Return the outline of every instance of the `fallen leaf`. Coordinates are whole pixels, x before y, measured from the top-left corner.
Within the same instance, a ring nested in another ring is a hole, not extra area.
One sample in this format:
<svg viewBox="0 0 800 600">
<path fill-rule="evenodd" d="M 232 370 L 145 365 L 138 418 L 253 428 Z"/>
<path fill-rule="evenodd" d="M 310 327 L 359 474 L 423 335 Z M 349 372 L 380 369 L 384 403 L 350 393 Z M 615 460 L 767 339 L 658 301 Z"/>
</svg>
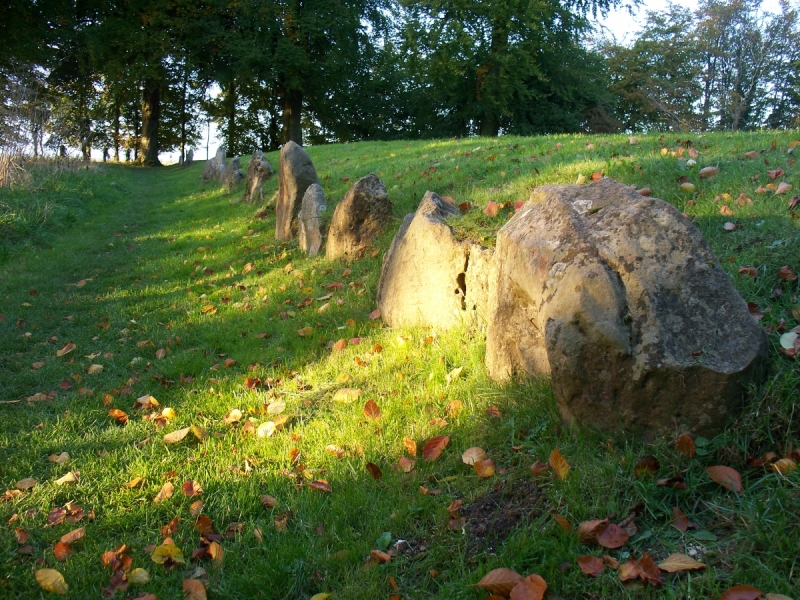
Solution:
<svg viewBox="0 0 800 600">
<path fill-rule="evenodd" d="M 542 462 L 537 460 L 531 465 L 530 470 L 533 475 L 536 476 L 540 475 L 546 471 L 550 468 L 548 464 Z"/>
<path fill-rule="evenodd" d="M 679 571 L 687 571 L 700 570 L 704 569 L 706 565 L 697 561 L 686 555 L 679 553 L 674 553 L 660 563 L 658 565 L 659 569 L 666 572 L 673 573 Z"/>
<path fill-rule="evenodd" d="M 123 411 L 119 409 L 111 409 L 108 413 L 109 415 L 123 425 L 127 423 L 129 419 L 128 415 Z"/>
<path fill-rule="evenodd" d="M 780 182 L 777 187 L 775 191 L 775 195 L 784 194 L 788 192 L 792 189 L 792 185 L 785 182 Z"/>
<path fill-rule="evenodd" d="M 55 544 L 53 552 L 56 558 L 62 561 L 66 561 L 73 553 L 71 546 L 60 541 Z"/>
<path fill-rule="evenodd" d="M 699 170 L 699 175 L 701 179 L 709 179 L 715 177 L 719 172 L 719 167 L 709 166 Z"/>
<path fill-rule="evenodd" d="M 314 331 L 312 327 L 308 326 L 305 327 L 297 331 L 297 334 L 301 337 L 306 337 L 312 335 Z"/>
<path fill-rule="evenodd" d="M 59 486 L 70 484 L 77 483 L 79 479 L 79 472 L 77 471 L 67 473 L 63 476 L 55 480 L 55 484 Z"/>
<path fill-rule="evenodd" d="M 202 494 L 203 490 L 202 486 L 198 483 L 192 480 L 188 480 L 181 486 L 181 490 L 184 495 L 188 497 L 193 497 Z"/>
<path fill-rule="evenodd" d="M 191 429 L 191 427 L 187 427 L 172 432 L 168 434 L 164 435 L 163 440 L 165 444 L 173 444 L 178 442 L 182 440 L 187 436 Z"/>
<path fill-rule="evenodd" d="M 344 403 L 349 403 L 359 398 L 361 391 L 360 389 L 347 388 L 343 388 L 334 393 L 333 399 L 335 402 Z"/>
<path fill-rule="evenodd" d="M 590 520 L 581 523 L 577 532 L 580 542 L 586 544 L 596 543 L 598 534 L 603 531 L 608 524 L 607 518 L 602 520 Z"/>
<path fill-rule="evenodd" d="M 364 414 L 367 418 L 375 420 L 381 418 L 382 414 L 380 409 L 377 404 L 374 400 L 368 400 L 363 409 Z"/>
<path fill-rule="evenodd" d="M 310 488 L 318 491 L 327 493 L 331 493 L 332 489 L 329 483 L 325 480 L 319 479 L 321 480 L 315 480 L 307 484 Z"/>
<path fill-rule="evenodd" d="M 341 339 L 339 340 L 333 344 L 332 349 L 334 351 L 343 351 L 347 346 L 347 340 L 345 339 Z"/>
<path fill-rule="evenodd" d="M 14 532 L 16 540 L 19 545 L 25 545 L 29 540 L 29 534 L 27 530 L 20 528 L 15 528 Z"/>
<path fill-rule="evenodd" d="M 15 487 L 18 490 L 22 491 L 26 491 L 32 488 L 38 484 L 38 481 L 34 478 L 25 478 L 16 482 Z"/>
<path fill-rule="evenodd" d="M 508 596 L 517 584 L 523 580 L 523 577 L 511 569 L 505 568 L 498 568 L 490 571 L 476 584 L 476 587 L 482 588 L 493 594 L 497 594 L 503 596 Z"/>
<path fill-rule="evenodd" d="M 782 279 L 786 281 L 794 281 L 798 279 L 798 277 L 792 270 L 788 265 L 783 265 L 778 271 L 778 276 Z"/>
<path fill-rule="evenodd" d="M 473 466 L 476 474 L 481 478 L 487 478 L 491 477 L 495 474 L 496 470 L 494 462 L 490 459 L 483 460 L 474 461 Z"/>
<path fill-rule="evenodd" d="M 369 314 L 369 319 L 374 320 L 375 320 L 381 317 L 381 311 L 380 309 L 376 309 Z"/>
<path fill-rule="evenodd" d="M 388 563 L 391 559 L 391 555 L 381 550 L 375 549 L 370 552 L 370 556 L 374 559 L 380 563 Z"/>
<path fill-rule="evenodd" d="M 204 502 L 201 500 L 197 500 L 190 505 L 190 515 L 197 518 L 201 514 L 204 507 Z"/>
<path fill-rule="evenodd" d="M 572 525 L 567 519 L 560 515 L 554 513 L 553 518 L 565 533 L 571 533 L 572 529 Z"/>
<path fill-rule="evenodd" d="M 488 456 L 482 448 L 478 447 L 471 447 L 465 451 L 462 455 L 462 462 L 468 465 L 473 465 L 475 462 L 484 460 L 488 458 Z"/>
<path fill-rule="evenodd" d="M 446 383 L 449 384 L 453 381 L 458 378 L 463 370 L 463 367 L 459 367 L 452 370 L 448 373 L 445 376 Z"/>
<path fill-rule="evenodd" d="M 747 585 L 737 585 L 727 589 L 719 598 L 718 600 L 758 600 L 763 594 L 760 589 Z"/>
<path fill-rule="evenodd" d="M 75 350 L 77 346 L 72 342 L 68 342 L 56 352 L 57 357 L 63 356 Z"/>
<path fill-rule="evenodd" d="M 127 578 L 128 582 L 134 585 L 144 585 L 150 581 L 150 576 L 148 571 L 142 568 L 136 568 L 127 573 Z"/>
<path fill-rule="evenodd" d="M 727 466 L 713 466 L 707 468 L 707 473 L 711 479 L 720 485 L 738 494 L 742 493 L 743 489 L 741 477 L 737 471 Z"/>
<path fill-rule="evenodd" d="M 185 579 L 182 584 L 182 588 L 185 596 L 185 600 L 207 600 L 207 596 L 205 587 L 202 582 L 196 579 Z"/>
<path fill-rule="evenodd" d="M 170 542 L 171 538 L 167 538 L 164 543 L 154 549 L 151 555 L 151 560 L 158 564 L 163 564 L 169 560 L 179 563 L 185 564 L 185 560 L 182 552 L 175 544 Z"/>
<path fill-rule="evenodd" d="M 630 534 L 624 529 L 614 524 L 609 524 L 597 534 L 597 540 L 598 544 L 606 548 L 613 549 L 619 548 L 625 545 L 630 538 Z"/>
<path fill-rule="evenodd" d="M 543 578 L 537 574 L 531 574 L 515 585 L 512 589 L 510 595 L 511 600 L 542 600 L 547 589 L 547 584 Z"/>
<path fill-rule="evenodd" d="M 417 447 L 416 443 L 413 439 L 407 438 L 403 438 L 403 444 L 404 448 L 409 455 L 413 457 L 417 456 Z"/>
<path fill-rule="evenodd" d="M 40 569 L 35 572 L 35 578 L 42 589 L 48 592 L 59 594 L 65 594 L 68 590 L 68 586 L 61 573 L 53 569 Z"/>
<path fill-rule="evenodd" d="M 381 469 L 375 464 L 369 461 L 366 465 L 366 469 L 375 480 L 382 479 L 382 474 Z"/>
<path fill-rule="evenodd" d="M 652 476 L 661 467 L 658 461 L 653 455 L 647 455 L 638 461 L 634 468 L 634 473 L 637 478 L 640 478 L 645 475 Z"/>
<path fill-rule="evenodd" d="M 549 463 L 560 479 L 565 480 L 570 470 L 570 466 L 566 459 L 564 458 L 559 449 L 556 449 L 551 452 L 549 459 Z"/>
<path fill-rule="evenodd" d="M 498 203 L 491 201 L 487 203 L 483 213 L 487 216 L 491 218 L 497 216 L 499 207 Z"/>
<path fill-rule="evenodd" d="M 672 525 L 682 532 L 685 532 L 689 529 L 690 523 L 688 516 L 681 510 L 675 506 L 672 511 Z"/>
<path fill-rule="evenodd" d="M 422 452 L 423 458 L 427 461 L 433 461 L 438 458 L 449 443 L 450 439 L 448 436 L 437 436 L 427 441 L 423 447 Z"/>
<path fill-rule="evenodd" d="M 463 403 L 459 400 L 453 400 L 448 403 L 445 409 L 447 415 L 451 418 L 457 418 L 462 412 L 464 408 Z"/>
<path fill-rule="evenodd" d="M 71 544 L 80 539 L 85 535 L 85 528 L 81 527 L 65 534 L 60 538 L 60 542 L 67 544 Z"/>
<path fill-rule="evenodd" d="M 166 482 L 162 487 L 158 493 L 153 500 L 153 503 L 160 503 L 168 499 L 173 495 L 174 491 L 174 487 L 172 483 Z"/>
<path fill-rule="evenodd" d="M 792 458 L 784 458 L 777 461 L 771 465 L 771 469 L 776 473 L 785 476 L 789 473 L 797 469 L 797 465 Z"/>
<path fill-rule="evenodd" d="M 398 465 L 404 473 L 409 473 L 414 469 L 415 465 L 415 461 L 412 460 L 402 455 L 398 461 Z"/>
<path fill-rule="evenodd" d="M 582 572 L 587 575 L 594 577 L 599 577 L 603 572 L 605 565 L 604 561 L 602 559 L 592 556 L 582 556 L 577 559 L 578 564 Z"/>
<path fill-rule="evenodd" d="M 603 555 L 603 562 L 611 569 L 616 571 L 620 568 L 620 564 L 617 560 L 612 557 L 608 555 Z"/>
</svg>

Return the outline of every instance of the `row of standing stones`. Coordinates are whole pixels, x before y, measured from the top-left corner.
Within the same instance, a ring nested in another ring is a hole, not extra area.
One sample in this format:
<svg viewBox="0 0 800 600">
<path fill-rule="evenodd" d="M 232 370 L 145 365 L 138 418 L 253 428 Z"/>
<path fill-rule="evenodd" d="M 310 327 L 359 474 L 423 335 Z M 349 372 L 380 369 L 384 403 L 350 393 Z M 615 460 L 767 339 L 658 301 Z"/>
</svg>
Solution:
<svg viewBox="0 0 800 600">
<path fill-rule="evenodd" d="M 383 260 L 377 296 L 382 318 L 390 327 L 433 327 L 442 329 L 483 320 L 486 324 L 486 367 L 491 378 L 502 383 L 517 375 L 528 377 L 550 375 L 556 403 L 565 422 L 580 422 L 610 433 L 623 429 L 647 438 L 677 434 L 714 435 L 741 411 L 749 391 L 765 379 L 767 363 L 767 338 L 700 232 L 685 216 L 663 200 L 645 197 L 611 178 L 588 185 L 552 185 L 535 188 L 530 198 L 498 232 L 494 250 L 457 238 L 447 220 L 460 218 L 460 210 L 428 190 L 415 213 L 406 216 Z M 322 245 L 320 216 L 327 206 L 311 159 L 301 147 L 291 141 L 281 148 L 275 238 L 288 241 L 298 235 L 301 249 L 314 257 Z M 326 258 L 354 257 L 379 236 L 390 221 L 392 206 L 382 181 L 372 173 L 356 182 L 336 206 L 327 235 Z"/>
</svg>

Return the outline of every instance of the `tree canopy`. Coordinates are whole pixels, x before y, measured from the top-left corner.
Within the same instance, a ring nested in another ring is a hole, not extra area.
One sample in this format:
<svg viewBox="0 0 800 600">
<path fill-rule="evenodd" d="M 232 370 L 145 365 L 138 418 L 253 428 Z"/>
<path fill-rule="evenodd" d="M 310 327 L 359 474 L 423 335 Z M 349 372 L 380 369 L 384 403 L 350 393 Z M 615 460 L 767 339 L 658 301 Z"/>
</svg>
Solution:
<svg viewBox="0 0 800 600">
<path fill-rule="evenodd" d="M 146 165 L 158 165 L 160 152 L 186 149 L 197 142 L 207 119 L 216 120 L 230 155 L 273 149 L 288 140 L 312 143 L 373 139 L 569 132 L 710 129 L 742 130 L 763 127 L 796 127 L 800 121 L 800 95 L 797 90 L 800 44 L 797 11 L 785 0 L 778 15 L 763 13 L 760 0 L 705 0 L 693 11 L 671 5 L 663 12 L 649 12 L 643 29 L 630 45 L 595 37 L 593 18 L 621 4 L 621 0 L 313 0 L 131 0 L 11 1 L 0 8 L 0 89 L 3 95 L 2 145 L 21 140 L 36 153 L 65 146 L 79 149 L 87 159 L 92 146 L 119 160 L 122 154 Z"/>
</svg>

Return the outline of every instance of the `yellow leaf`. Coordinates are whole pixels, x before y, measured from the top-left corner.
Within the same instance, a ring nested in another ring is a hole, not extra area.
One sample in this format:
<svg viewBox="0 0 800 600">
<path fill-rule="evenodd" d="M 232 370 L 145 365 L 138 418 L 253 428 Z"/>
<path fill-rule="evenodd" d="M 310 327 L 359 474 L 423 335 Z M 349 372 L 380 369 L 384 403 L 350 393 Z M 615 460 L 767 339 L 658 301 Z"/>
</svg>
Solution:
<svg viewBox="0 0 800 600">
<path fill-rule="evenodd" d="M 554 449 L 549 458 L 549 463 L 560 479 L 565 480 L 570 469 L 570 465 L 561 453 L 559 449 Z"/>
<path fill-rule="evenodd" d="M 93 364 L 88 367 L 87 372 L 90 375 L 94 375 L 102 373 L 104 368 L 103 365 L 95 364 Z"/>
<path fill-rule="evenodd" d="M 309 600 L 327 600 L 332 595 L 328 593 L 318 593 L 311 597 Z"/>
<path fill-rule="evenodd" d="M 41 588 L 46 591 L 58 594 L 65 594 L 68 590 L 68 586 L 61 573 L 53 569 L 40 569 L 35 572 L 35 577 Z"/>
<path fill-rule="evenodd" d="M 686 555 L 678 553 L 674 553 L 662 562 L 658 564 L 659 569 L 666 572 L 673 573 L 679 571 L 683 571 L 700 570 L 704 569 L 706 565 L 695 560 Z"/>
<path fill-rule="evenodd" d="M 149 572 L 142 568 L 136 568 L 129 572 L 127 576 L 127 581 L 134 585 L 142 585 L 147 583 L 150 581 L 150 577 Z"/>
<path fill-rule="evenodd" d="M 484 460 L 488 458 L 487 454 L 482 448 L 478 447 L 471 447 L 465 451 L 462 455 L 462 459 L 463 463 L 468 465 L 472 465 L 476 462 Z"/>
<path fill-rule="evenodd" d="M 187 427 L 179 430 L 177 430 L 165 435 L 163 438 L 164 444 L 171 444 L 176 443 L 184 439 L 191 429 L 191 427 Z"/>
<path fill-rule="evenodd" d="M 158 564 L 163 564 L 170 559 L 176 562 L 185 564 L 185 560 L 181 551 L 175 544 L 169 543 L 158 546 L 151 555 L 151 559 Z"/>
</svg>

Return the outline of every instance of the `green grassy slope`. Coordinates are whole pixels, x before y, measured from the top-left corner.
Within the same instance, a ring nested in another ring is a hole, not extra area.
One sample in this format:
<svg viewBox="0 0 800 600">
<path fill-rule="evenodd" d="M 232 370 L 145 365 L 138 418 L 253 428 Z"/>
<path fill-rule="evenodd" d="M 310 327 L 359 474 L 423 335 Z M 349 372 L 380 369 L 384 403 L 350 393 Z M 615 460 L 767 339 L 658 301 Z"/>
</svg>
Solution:
<svg viewBox="0 0 800 600">
<path fill-rule="evenodd" d="M 493 219 L 482 214 L 485 203 L 525 200 L 534 186 L 602 173 L 661 197 L 692 216 L 746 300 L 755 303 L 774 332 L 799 325 L 798 283 L 779 278 L 780 266 L 800 271 L 798 224 L 787 205 L 791 196 L 753 193 L 770 182 L 766 170 L 783 168 L 781 180 L 800 188 L 798 169 L 787 150 L 794 137 L 781 133 L 641 136 L 633 146 L 624 136 L 571 136 L 354 144 L 309 148 L 331 209 L 355 179 L 374 171 L 386 182 L 397 223 L 361 259 L 348 263 L 306 258 L 295 245 L 274 240 L 274 210 L 239 202 L 241 187 L 231 194 L 199 182 L 203 164 L 148 170 L 109 165 L 62 177 L 58 186 L 40 184 L 0 192 L 0 214 L 17 225 L 4 231 L 0 271 L 0 493 L 33 476 L 39 484 L 0 503 L 0 597 L 39 598 L 36 569 L 57 568 L 70 586 L 66 598 L 97 597 L 113 575 L 101 562 L 103 553 L 128 543 L 132 568 L 145 568 L 152 580 L 115 595 L 122 598 L 148 591 L 163 599 L 181 597 L 182 579 L 195 576 L 207 582 L 209 598 L 307 598 L 326 591 L 334 598 L 486 598 L 473 584 L 497 566 L 543 576 L 554 598 L 716 598 L 731 584 L 750 584 L 766 592 L 797 595 L 800 476 L 749 466 L 747 457 L 786 453 L 798 440 L 798 362 L 779 353 L 779 333 L 771 333 L 771 370 L 766 388 L 753 394 L 743 415 L 723 436 L 698 442 L 699 456 L 689 460 L 674 449 L 674 439 L 646 445 L 619 432 L 610 439 L 587 426 L 567 429 L 559 421 L 547 379 L 498 387 L 485 375 L 483 330 L 391 330 L 372 318 L 381 261 L 398 224 L 428 189 L 474 205 L 457 227 L 460 233 L 488 243 L 514 210 L 507 206 Z M 597 579 L 582 574 L 575 561 L 582 555 L 611 555 L 622 563 L 645 552 L 660 561 L 672 552 L 689 552 L 708 566 L 702 571 L 664 576 L 662 587 L 624 586 L 609 568 Z M 583 544 L 552 519 L 558 513 L 575 526 L 588 519 L 621 520 L 635 509 L 638 533 L 618 551 Z M 191 507 L 198 498 L 221 538 L 222 561 L 189 559 L 201 542 Z M 437 461 L 418 457 L 410 474 L 397 467 L 407 438 L 422 444 L 444 434 L 451 440 Z M 171 536 L 187 562 L 168 571 L 144 550 L 163 541 L 162 529 L 177 517 L 181 518 Z M 484 480 L 460 460 L 463 450 L 480 445 L 501 470 Z M 745 491 L 738 495 L 710 481 L 705 467 L 722 464 L 742 473 Z M 565 481 L 550 472 L 534 477 L 528 468 L 558 448 L 572 467 Z M 163 428 L 134 408 L 135 399 L 148 394 L 176 412 Z M 24 230 L 13 217 L 45 200 L 64 210 Z M 405 550 L 384 565 L 368 560 L 384 531 Z M 46 524 L 49 512 L 70 502 L 82 507 L 87 516 L 77 523 Z M 86 531 L 65 562 L 53 555 L 60 536 L 81 525 Z M 261 438 L 247 431 L 273 419 L 282 403 L 288 420 L 273 436 Z M 209 433 L 201 444 L 192 433 L 176 444 L 164 444 L 162 435 L 195 424 Z M 448 505 L 461 498 L 467 527 L 449 527 Z M 645 455 L 657 456 L 660 466 L 653 476 L 635 474 L 636 463 Z M 670 523 L 677 506 L 699 527 L 683 534 Z M 683 475 L 687 490 L 656 486 L 656 479 Z M 336 402 L 334 393 L 344 387 L 362 390 L 354 402 Z M 174 484 L 174 496 L 158 504 L 152 501 L 167 480 Z M 180 488 L 189 479 L 202 485 L 202 495 L 187 498 Z M 697 171 L 707 165 L 720 166 L 718 177 L 701 181 Z M 687 136 L 699 153 L 697 166 L 687 167 Z M 338 339 L 358 341 L 339 353 L 325 347 Z M 59 485 L 55 481 L 70 471 L 79 471 L 78 483 Z M 377 420 L 364 414 L 369 399 L 382 411 Z M 327 480 L 330 494 L 308 487 L 314 480 Z M 275 177 L 264 186 L 265 201 L 278 189 Z M 108 414 L 115 408 L 130 418 L 124 426 Z M 697 185 L 694 192 L 680 191 L 680 176 Z M 223 421 L 233 408 L 243 412 L 236 424 Z M 65 465 L 47 459 L 63 451 L 71 456 Z M 279 500 L 276 508 L 262 505 L 264 493 Z M 59 358 L 56 352 L 70 341 L 77 348 Z M 372 478 L 366 464 L 378 465 L 383 478 Z M 26 531 L 31 539 L 18 544 L 14 529 Z M 740 267 L 755 267 L 755 278 L 739 275 Z M 446 375 L 459 366 L 462 374 L 448 383 Z"/>
</svg>

